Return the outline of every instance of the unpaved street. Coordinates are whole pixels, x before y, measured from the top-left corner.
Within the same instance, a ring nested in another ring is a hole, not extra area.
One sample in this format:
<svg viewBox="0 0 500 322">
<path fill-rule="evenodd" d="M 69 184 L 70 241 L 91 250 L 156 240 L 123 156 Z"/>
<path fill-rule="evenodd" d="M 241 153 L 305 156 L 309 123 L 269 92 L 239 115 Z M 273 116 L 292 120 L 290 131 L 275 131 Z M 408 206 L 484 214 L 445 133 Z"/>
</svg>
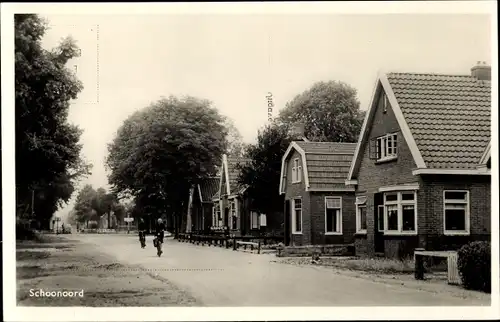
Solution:
<svg viewBox="0 0 500 322">
<path fill-rule="evenodd" d="M 305 267 L 277 263 L 275 255 L 265 254 L 260 255 L 227 249 L 187 244 L 168 239 L 164 247 L 164 254 L 160 259 L 156 255 L 149 236 L 146 249 L 140 249 L 137 237 L 132 235 L 75 235 L 68 237 L 80 242 L 76 244 L 75 249 L 85 249 L 86 256 L 93 254 L 93 262 L 83 262 L 75 269 L 89 276 L 97 277 L 103 272 L 96 263 L 105 259 L 108 266 L 106 273 L 121 276 L 122 281 L 134 280 L 134 290 L 149 289 L 170 293 L 164 305 L 174 305 L 177 297 L 178 305 L 227 306 L 365 306 L 378 305 L 397 306 L 424 305 L 428 306 L 439 305 L 489 305 L 489 297 L 465 299 L 445 293 L 424 291 L 403 285 L 372 280 L 368 277 L 361 278 L 318 267 Z M 92 294 L 96 285 L 83 282 L 77 286 L 85 289 L 87 294 Z"/>
</svg>

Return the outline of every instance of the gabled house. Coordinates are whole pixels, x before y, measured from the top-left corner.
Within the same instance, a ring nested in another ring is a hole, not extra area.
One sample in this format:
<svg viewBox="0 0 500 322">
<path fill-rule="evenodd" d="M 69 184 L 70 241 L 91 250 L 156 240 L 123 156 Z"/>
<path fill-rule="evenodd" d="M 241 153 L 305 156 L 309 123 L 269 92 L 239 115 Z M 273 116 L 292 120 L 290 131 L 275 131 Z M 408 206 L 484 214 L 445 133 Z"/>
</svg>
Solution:
<svg viewBox="0 0 500 322">
<path fill-rule="evenodd" d="M 218 191 L 213 198 L 214 205 L 212 217 L 213 226 L 218 227 L 229 227 L 229 233 L 236 235 L 245 235 L 250 231 L 251 227 L 250 222 L 251 218 L 249 208 L 249 201 L 245 192 L 247 188 L 238 183 L 238 179 L 240 172 L 240 167 L 248 164 L 251 160 L 247 158 L 233 157 L 229 157 L 224 154 L 222 160 L 221 171 Z"/>
<path fill-rule="evenodd" d="M 285 244 L 300 246 L 305 245 L 354 243 L 355 226 L 354 187 L 345 185 L 345 183 L 356 145 L 355 143 L 345 143 L 293 141 L 289 146 L 282 158 L 282 162 L 279 193 L 285 195 Z"/>
<path fill-rule="evenodd" d="M 206 232 L 212 225 L 213 201 L 214 195 L 218 192 L 220 180 L 220 177 L 203 178 L 200 183 L 191 188 L 190 193 L 188 207 L 190 210 L 190 218 L 188 212 L 188 224 L 191 228 L 191 232 Z"/>
<path fill-rule="evenodd" d="M 491 232 L 491 187 L 490 178 L 491 154 L 491 67 L 484 65 L 474 66 L 470 75 L 453 75 L 398 73 L 381 73 L 377 80 L 372 98 L 361 132 L 346 184 L 356 188 L 356 218 L 357 224 L 355 245 L 357 254 L 371 256 L 381 253 L 388 257 L 401 257 L 412 254 L 416 247 L 432 250 L 446 250 L 455 249 L 471 240 L 489 240 Z"/>
</svg>

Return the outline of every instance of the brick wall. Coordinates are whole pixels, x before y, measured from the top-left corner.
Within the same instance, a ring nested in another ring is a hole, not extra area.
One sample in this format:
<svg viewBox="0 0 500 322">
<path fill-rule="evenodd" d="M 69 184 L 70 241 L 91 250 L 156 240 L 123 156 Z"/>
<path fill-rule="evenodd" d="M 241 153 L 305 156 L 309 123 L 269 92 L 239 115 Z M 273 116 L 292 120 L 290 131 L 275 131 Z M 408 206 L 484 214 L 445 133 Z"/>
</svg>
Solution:
<svg viewBox="0 0 500 322">
<path fill-rule="evenodd" d="M 299 157 L 299 162 L 303 168 L 301 156 L 297 151 L 292 151 L 288 160 L 289 160 L 286 171 L 286 185 L 285 200 L 291 200 L 296 197 L 302 197 L 302 234 L 292 234 L 291 245 L 301 246 L 311 244 L 311 231 L 309 213 L 310 215 L 310 199 L 309 193 L 305 191 L 305 186 L 304 173 L 302 173 L 302 179 L 300 183 L 292 183 L 292 172 L 293 164 L 292 160 Z M 293 205 L 291 204 L 290 212 L 293 212 Z"/>
<path fill-rule="evenodd" d="M 356 223 L 355 214 L 355 198 L 354 193 L 344 192 L 311 192 L 310 197 L 311 244 L 336 244 L 353 243 Z M 325 197 L 342 197 L 342 235 L 324 235 L 325 231 Z"/>
<path fill-rule="evenodd" d="M 382 103 L 382 97 L 379 97 L 377 106 L 374 115 L 371 128 L 368 129 L 368 138 L 362 148 L 362 158 L 358 172 L 355 179 L 358 180 L 356 195 L 367 197 L 366 210 L 367 208 L 367 236 L 356 236 L 356 254 L 363 255 L 373 256 L 375 252 L 374 241 L 375 226 L 374 201 L 374 193 L 378 192 L 378 187 L 418 182 L 418 178 L 412 175 L 412 171 L 416 166 L 409 148 L 402 134 L 398 123 L 391 107 L 388 107 L 386 113 L 383 112 Z M 370 140 L 385 134 L 394 132 L 398 132 L 398 158 L 389 162 L 376 164 L 376 160 L 370 159 Z M 419 196 L 416 197 L 420 200 Z"/>
<path fill-rule="evenodd" d="M 425 209 L 425 217 L 426 221 L 419 226 L 419 234 L 421 238 L 420 246 L 429 249 L 455 249 L 470 241 L 477 240 L 489 240 L 491 235 L 491 176 L 483 176 L 431 175 L 426 175 L 422 177 L 422 182 L 425 189 L 425 196 L 427 205 Z M 470 236 L 448 236 L 444 235 L 443 190 L 465 190 L 469 191 L 470 226 Z"/>
</svg>

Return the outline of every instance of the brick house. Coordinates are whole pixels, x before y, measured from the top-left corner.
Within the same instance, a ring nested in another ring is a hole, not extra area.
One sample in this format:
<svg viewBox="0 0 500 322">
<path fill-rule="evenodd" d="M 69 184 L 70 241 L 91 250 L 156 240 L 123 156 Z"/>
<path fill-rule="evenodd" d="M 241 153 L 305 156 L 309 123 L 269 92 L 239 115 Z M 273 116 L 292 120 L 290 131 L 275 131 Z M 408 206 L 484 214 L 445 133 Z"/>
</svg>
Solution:
<svg viewBox="0 0 500 322">
<path fill-rule="evenodd" d="M 356 235 L 355 246 L 357 254 L 371 256 L 382 254 L 388 257 L 403 257 L 411 254 L 416 247 L 432 250 L 443 250 L 454 249 L 472 240 L 489 240 L 491 231 L 490 139 L 491 111 L 491 67 L 483 65 L 473 67 L 471 75 L 454 75 L 395 73 L 381 73 L 377 80 L 371 102 L 360 135 L 346 185 L 356 188 Z"/>
<path fill-rule="evenodd" d="M 214 205 L 212 215 L 212 222 L 214 227 L 229 227 L 230 234 L 239 235 L 244 235 L 249 233 L 251 229 L 251 219 L 248 196 L 245 192 L 247 188 L 238 183 L 238 178 L 240 173 L 239 169 L 250 162 L 249 158 L 229 157 L 224 154 L 222 159 L 221 172 L 218 190 L 213 199 Z"/>
<path fill-rule="evenodd" d="M 213 197 L 218 192 L 220 180 L 220 177 L 212 177 L 201 180 L 201 182 L 191 188 L 190 192 L 188 208 L 191 207 L 191 217 L 188 221 L 191 227 L 191 231 L 196 232 L 200 232 L 207 231 L 212 224 L 213 205 Z"/>
<path fill-rule="evenodd" d="M 321 244 L 341 244 L 354 242 L 355 224 L 355 203 L 354 187 L 345 185 L 345 183 L 356 145 L 354 143 L 310 142 L 306 141 L 292 141 L 282 158 L 282 162 L 280 182 L 280 194 L 285 194 L 285 244 L 299 246 Z"/>
</svg>

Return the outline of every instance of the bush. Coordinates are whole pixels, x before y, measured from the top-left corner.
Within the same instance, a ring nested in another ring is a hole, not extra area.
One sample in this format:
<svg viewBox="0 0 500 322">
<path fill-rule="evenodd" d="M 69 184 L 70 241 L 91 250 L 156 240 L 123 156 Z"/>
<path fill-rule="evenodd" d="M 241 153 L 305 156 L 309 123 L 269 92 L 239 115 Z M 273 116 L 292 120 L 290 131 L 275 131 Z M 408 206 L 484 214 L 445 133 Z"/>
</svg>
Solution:
<svg viewBox="0 0 500 322">
<path fill-rule="evenodd" d="M 491 292 L 491 249 L 490 242 L 478 241 L 476 242 L 472 242 L 461 247 L 458 252 L 458 268 L 462 281 L 463 285 L 466 289 L 477 290 L 489 293 Z"/>
</svg>

